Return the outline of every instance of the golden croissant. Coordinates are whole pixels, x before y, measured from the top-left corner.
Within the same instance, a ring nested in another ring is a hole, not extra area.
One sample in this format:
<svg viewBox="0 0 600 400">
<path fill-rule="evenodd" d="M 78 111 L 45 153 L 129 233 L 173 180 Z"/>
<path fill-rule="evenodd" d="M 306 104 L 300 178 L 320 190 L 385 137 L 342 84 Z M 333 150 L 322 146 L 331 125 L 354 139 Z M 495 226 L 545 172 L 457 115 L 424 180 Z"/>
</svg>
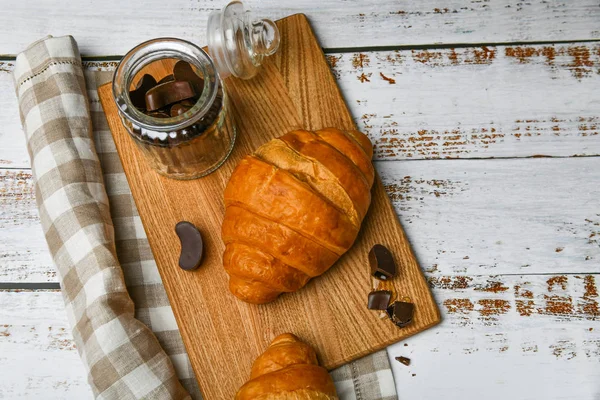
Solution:
<svg viewBox="0 0 600 400">
<path fill-rule="evenodd" d="M 374 170 L 371 160 L 373 152 L 371 143 L 365 135 L 357 131 L 342 131 L 331 127 L 313 132 L 302 130 L 292 131 L 263 145 L 252 154 L 243 158 L 233 172 L 224 192 L 226 210 L 222 228 L 222 238 L 226 246 L 223 258 L 224 268 L 230 277 L 229 286 L 232 293 L 243 301 L 260 304 L 275 300 L 281 293 L 298 291 L 311 279 L 324 273 L 351 247 L 356 238 L 371 201 L 371 188 L 374 178 Z"/>
<path fill-rule="evenodd" d="M 326 369 L 318 365 L 316 355 L 312 347 L 301 341 L 294 335 L 287 333 L 276 337 L 264 353 L 256 359 L 252 367 L 250 380 L 240 388 L 236 395 L 234 400 L 331 400 L 338 399 L 333 382 Z"/>
</svg>

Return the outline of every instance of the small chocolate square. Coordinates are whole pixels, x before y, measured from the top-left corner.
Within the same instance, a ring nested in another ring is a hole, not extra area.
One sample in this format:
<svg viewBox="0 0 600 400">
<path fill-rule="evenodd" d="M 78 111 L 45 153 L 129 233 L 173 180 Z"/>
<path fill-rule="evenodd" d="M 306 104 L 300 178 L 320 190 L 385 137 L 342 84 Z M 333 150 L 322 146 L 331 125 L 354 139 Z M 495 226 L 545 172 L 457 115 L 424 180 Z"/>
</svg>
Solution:
<svg viewBox="0 0 600 400">
<path fill-rule="evenodd" d="M 385 281 L 393 278 L 396 274 L 396 267 L 394 259 L 390 251 L 385 246 L 377 244 L 369 251 L 369 262 L 372 275 L 377 279 Z"/>
<path fill-rule="evenodd" d="M 388 307 L 386 311 L 389 317 L 396 326 L 400 327 L 404 327 L 408 325 L 412 320 L 414 312 L 414 304 L 408 302 L 396 301 Z"/>
<path fill-rule="evenodd" d="M 392 292 L 388 290 L 377 290 L 369 293 L 368 298 L 368 309 L 375 310 L 385 310 L 388 308 L 389 304 L 392 294 Z"/>
</svg>

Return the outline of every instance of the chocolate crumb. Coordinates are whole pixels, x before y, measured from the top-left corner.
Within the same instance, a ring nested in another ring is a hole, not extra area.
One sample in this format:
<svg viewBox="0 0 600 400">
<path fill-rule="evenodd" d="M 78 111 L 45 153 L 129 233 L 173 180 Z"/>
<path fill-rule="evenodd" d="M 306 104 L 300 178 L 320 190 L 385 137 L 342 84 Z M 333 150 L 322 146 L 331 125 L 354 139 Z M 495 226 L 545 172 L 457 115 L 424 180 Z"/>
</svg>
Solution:
<svg viewBox="0 0 600 400">
<path fill-rule="evenodd" d="M 401 356 L 397 357 L 395 357 L 396 360 L 406 366 L 409 366 L 411 361 L 409 358 Z"/>
</svg>

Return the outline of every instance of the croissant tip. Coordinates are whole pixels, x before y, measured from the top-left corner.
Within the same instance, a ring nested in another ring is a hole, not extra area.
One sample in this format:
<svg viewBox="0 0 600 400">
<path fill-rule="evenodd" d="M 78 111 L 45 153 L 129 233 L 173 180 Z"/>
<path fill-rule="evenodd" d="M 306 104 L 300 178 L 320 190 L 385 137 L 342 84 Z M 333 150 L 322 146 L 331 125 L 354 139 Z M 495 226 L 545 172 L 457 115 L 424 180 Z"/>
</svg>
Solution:
<svg viewBox="0 0 600 400">
<path fill-rule="evenodd" d="M 271 346 L 283 343 L 294 342 L 299 342 L 300 340 L 298 337 L 291 333 L 283 333 L 274 338 L 271 343 Z"/>
</svg>

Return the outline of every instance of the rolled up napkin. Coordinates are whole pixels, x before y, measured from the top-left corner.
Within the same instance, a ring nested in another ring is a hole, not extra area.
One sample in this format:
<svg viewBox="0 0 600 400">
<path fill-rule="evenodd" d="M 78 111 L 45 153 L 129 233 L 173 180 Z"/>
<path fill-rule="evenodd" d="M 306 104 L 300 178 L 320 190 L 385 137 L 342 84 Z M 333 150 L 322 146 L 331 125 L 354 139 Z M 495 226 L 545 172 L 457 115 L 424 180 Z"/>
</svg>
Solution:
<svg viewBox="0 0 600 400">
<path fill-rule="evenodd" d="M 17 57 L 14 74 L 17 95 L 35 182 L 36 198 L 43 230 L 59 274 L 63 297 L 76 345 L 88 373 L 88 380 L 96 397 L 106 399 L 186 399 L 191 397 L 179 381 L 171 361 L 149 328 L 134 317 L 134 304 L 127 291 L 123 273 L 117 258 L 114 230 L 100 164 L 92 139 L 92 128 L 83 70 L 77 44 L 71 36 L 55 38 L 49 37 L 35 43 Z"/>
<path fill-rule="evenodd" d="M 68 36 L 57 38 L 49 37 L 35 43 L 17 57 L 14 73 L 16 89 L 36 186 L 36 196 L 43 228 L 60 277 L 63 296 L 77 347 L 88 373 L 88 379 L 96 397 L 104 399 L 202 399 L 197 384 L 135 205 L 97 94 L 96 87 L 111 80 L 112 71 L 89 71 L 84 74 L 76 42 Z M 386 351 L 380 351 L 331 372 L 340 399 L 392 400 L 397 398 L 393 379 Z"/>
</svg>

